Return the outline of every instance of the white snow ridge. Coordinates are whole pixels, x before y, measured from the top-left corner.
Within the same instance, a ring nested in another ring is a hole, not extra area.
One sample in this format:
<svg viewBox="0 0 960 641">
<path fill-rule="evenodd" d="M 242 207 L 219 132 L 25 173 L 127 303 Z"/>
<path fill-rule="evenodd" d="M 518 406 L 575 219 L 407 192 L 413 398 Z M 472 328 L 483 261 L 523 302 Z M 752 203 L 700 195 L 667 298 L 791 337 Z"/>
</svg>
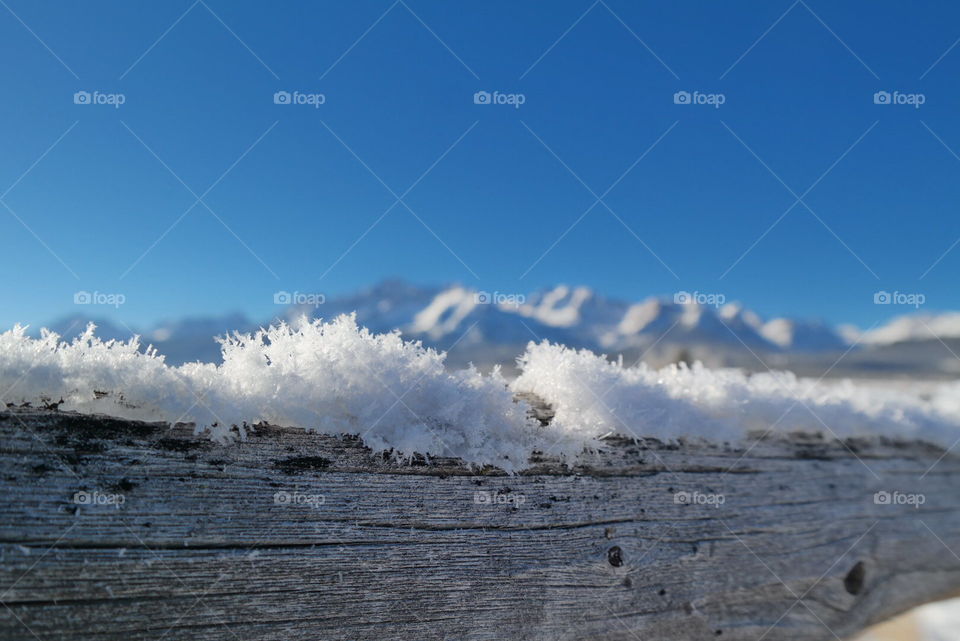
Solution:
<svg viewBox="0 0 960 641">
<path fill-rule="evenodd" d="M 522 374 L 513 384 L 514 390 L 534 393 L 553 406 L 556 413 L 552 423 L 557 429 L 586 437 L 609 433 L 669 440 L 679 437 L 702 437 L 713 441 L 736 440 L 752 430 L 819 432 L 835 437 L 880 435 L 916 438 L 950 447 L 960 435 L 960 383 L 942 383 L 935 388 L 929 400 L 923 401 L 915 394 L 855 385 L 849 381 L 831 385 L 800 379 L 790 372 L 773 372 L 748 375 L 736 369 L 709 369 L 696 362 L 691 368 L 681 363 L 656 370 L 642 364 L 629 368 L 589 352 L 543 343 L 529 346 L 521 360 Z"/>
<path fill-rule="evenodd" d="M 610 433 L 667 440 L 693 436 L 717 441 L 740 440 L 749 430 L 814 431 L 835 436 L 878 434 L 924 439 L 948 447 L 960 436 L 960 383 L 942 383 L 924 400 L 916 395 L 853 385 L 819 385 L 782 372 L 748 376 L 736 370 L 678 366 L 655 370 L 645 366 L 625 367 L 585 350 L 578 351 L 548 343 L 530 344 L 519 360 L 522 374 L 509 386 L 496 370 L 486 377 L 473 368 L 452 371 L 444 365 L 445 354 L 402 339 L 398 333 L 376 334 L 357 326 L 354 315 L 343 315 L 330 322 L 304 320 L 220 339 L 224 364 L 191 363 L 171 368 L 153 350 L 139 351 L 139 341 L 99 341 L 91 324 L 83 335 L 69 343 L 46 330 L 35 340 L 20 325 L 0 335 L 0 386 L 5 404 L 64 400 L 63 409 L 135 419 L 192 422 L 218 439 L 244 437 L 248 426 L 263 422 L 334 434 L 360 435 L 372 449 L 459 457 L 472 464 L 493 464 L 512 471 L 523 468 L 534 449 L 571 457 L 600 444 L 599 438 Z M 551 425 L 544 428 L 528 416 L 529 405 L 513 398 L 516 392 L 533 392 L 557 410 Z"/>
<path fill-rule="evenodd" d="M 0 385 L 5 391 L 3 401 L 17 403 L 64 399 L 63 409 L 135 419 L 196 422 L 198 430 L 209 429 L 215 438 L 230 438 L 230 425 L 244 426 L 264 422 L 332 433 L 360 434 L 373 449 L 393 448 L 406 455 L 417 452 L 460 457 L 477 464 L 493 463 L 509 469 L 523 463 L 533 448 L 537 431 L 526 415 L 526 405 L 514 403 L 505 381 L 497 373 L 484 377 L 474 370 L 447 371 L 441 353 L 401 339 L 397 333 L 375 335 L 357 326 L 353 316 L 342 316 L 329 323 L 318 321 L 276 325 L 250 334 L 235 334 L 221 340 L 223 365 L 192 363 L 170 368 L 151 350 L 139 353 L 137 340 L 103 342 L 95 338 L 93 326 L 71 343 L 60 342 L 57 335 L 44 331 L 41 339 L 31 340 L 21 326 L 0 335 Z"/>
</svg>

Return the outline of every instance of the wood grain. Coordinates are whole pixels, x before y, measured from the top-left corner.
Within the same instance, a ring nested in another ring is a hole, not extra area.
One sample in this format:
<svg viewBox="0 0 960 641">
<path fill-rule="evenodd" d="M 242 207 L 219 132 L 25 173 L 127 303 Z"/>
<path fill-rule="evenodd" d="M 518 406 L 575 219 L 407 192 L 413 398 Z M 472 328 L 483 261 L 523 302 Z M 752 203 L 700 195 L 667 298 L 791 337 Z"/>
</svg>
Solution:
<svg viewBox="0 0 960 641">
<path fill-rule="evenodd" d="M 222 445 L 192 434 L 192 426 L 143 423 L 29 408 L 0 411 L 0 602 L 0 639 L 279 639 L 471 639 L 576 641 L 672 639 L 799 640 L 841 639 L 917 604 L 955 595 L 960 585 L 960 511 L 958 459 L 928 445 L 879 439 L 838 442 L 817 435 L 759 438 L 740 445 L 607 439 L 604 449 L 568 466 L 546 454 L 535 457 L 532 468 L 512 477 L 495 468 L 474 469 L 446 457 L 401 461 L 369 451 L 357 437 L 317 435 L 294 429 L 260 426 L 243 441 Z M 875 502 L 875 492 L 889 492 L 891 503 Z"/>
</svg>

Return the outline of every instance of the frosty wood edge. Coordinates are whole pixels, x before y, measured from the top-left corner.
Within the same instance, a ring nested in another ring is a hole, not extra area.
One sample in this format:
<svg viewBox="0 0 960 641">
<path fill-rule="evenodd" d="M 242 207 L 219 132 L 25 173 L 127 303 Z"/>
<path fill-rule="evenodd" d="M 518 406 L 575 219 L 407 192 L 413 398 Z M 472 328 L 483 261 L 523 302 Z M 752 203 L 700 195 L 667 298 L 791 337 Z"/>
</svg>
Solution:
<svg viewBox="0 0 960 641">
<path fill-rule="evenodd" d="M 742 446 L 609 440 L 607 449 L 570 469 L 548 456 L 520 475 L 509 476 L 496 469 L 472 470 L 456 460 L 440 458 L 403 464 L 369 451 L 358 438 L 325 436 L 279 427 L 263 427 L 239 444 L 221 445 L 179 427 L 35 409 L 0 411 L 2 477 L 0 639 L 532 639 L 536 640 L 717 639 L 841 639 L 907 608 L 960 593 L 960 561 L 948 548 L 960 551 L 960 464 L 949 454 L 924 475 L 944 451 L 920 443 L 860 439 L 841 443 L 811 435 L 771 438 Z M 875 502 L 876 491 L 898 498 Z"/>
</svg>

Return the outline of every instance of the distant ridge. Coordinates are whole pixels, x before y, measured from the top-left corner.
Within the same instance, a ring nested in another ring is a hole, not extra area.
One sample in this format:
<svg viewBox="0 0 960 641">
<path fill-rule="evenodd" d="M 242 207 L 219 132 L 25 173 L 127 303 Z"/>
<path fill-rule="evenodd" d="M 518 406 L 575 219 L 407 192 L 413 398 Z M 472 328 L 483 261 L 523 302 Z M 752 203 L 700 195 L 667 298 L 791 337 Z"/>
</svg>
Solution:
<svg viewBox="0 0 960 641">
<path fill-rule="evenodd" d="M 653 296 L 634 302 L 608 298 L 584 286 L 559 285 L 524 295 L 484 292 L 460 285 L 420 286 L 401 280 L 387 280 L 348 295 L 310 303 L 279 306 L 276 317 L 255 322 L 240 314 L 165 320 L 146 330 L 76 313 L 47 326 L 67 338 L 82 332 L 88 322 L 96 323 L 101 337 L 125 339 L 137 331 L 173 364 L 196 360 L 218 362 L 221 351 L 213 336 L 235 331 L 248 332 L 278 319 L 292 321 L 301 316 L 331 318 L 347 313 L 356 313 L 358 323 L 377 333 L 399 330 L 405 338 L 420 340 L 426 345 L 450 351 L 449 360 L 457 365 L 472 362 L 483 367 L 499 363 L 509 367 L 530 341 L 547 340 L 610 355 L 619 354 L 657 364 L 679 360 L 699 359 L 713 366 L 811 368 L 814 373 L 846 351 L 880 353 L 888 346 L 897 354 L 895 370 L 912 358 L 904 345 L 960 338 L 960 312 L 903 316 L 865 333 L 849 326 L 836 327 L 819 320 L 788 318 L 765 319 L 737 302 L 714 306 L 679 295 Z M 864 356 L 847 359 L 864 361 L 862 366 L 884 374 L 887 365 Z M 932 369 L 954 372 L 954 364 L 936 361 Z M 924 368 L 924 362 L 910 363 L 908 369 Z M 924 358 L 930 358 L 928 345 Z"/>
</svg>

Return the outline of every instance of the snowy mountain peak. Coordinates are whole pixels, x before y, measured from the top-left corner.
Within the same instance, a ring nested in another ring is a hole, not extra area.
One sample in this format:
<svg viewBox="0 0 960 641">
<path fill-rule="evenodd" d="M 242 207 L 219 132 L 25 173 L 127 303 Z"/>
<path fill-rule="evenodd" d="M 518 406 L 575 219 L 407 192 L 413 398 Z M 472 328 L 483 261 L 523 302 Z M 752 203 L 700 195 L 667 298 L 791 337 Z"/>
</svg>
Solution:
<svg viewBox="0 0 960 641">
<path fill-rule="evenodd" d="M 720 317 L 729 323 L 742 323 L 759 331 L 763 325 L 763 321 L 760 316 L 751 310 L 745 308 L 741 303 L 735 302 L 723 305 L 719 310 Z"/>
<path fill-rule="evenodd" d="M 652 298 L 630 306 L 618 326 L 618 330 L 620 334 L 627 335 L 638 334 L 646 329 L 651 328 L 658 319 L 663 323 L 663 304 L 660 299 Z"/>
<path fill-rule="evenodd" d="M 762 335 L 775 344 L 784 349 L 800 351 L 816 351 L 839 350 L 846 348 L 849 344 L 848 340 L 844 337 L 838 329 L 818 320 L 802 321 L 784 318 L 776 318 L 764 324 L 761 331 Z"/>
<path fill-rule="evenodd" d="M 696 302 L 680 303 L 665 298 L 651 298 L 629 307 L 617 327 L 625 342 L 635 345 L 663 341 L 688 344 L 732 346 L 742 348 L 776 350 L 779 348 L 761 335 L 759 329 L 761 322 L 757 315 L 733 304 L 718 308 Z"/>
<path fill-rule="evenodd" d="M 896 343 L 960 338 L 960 312 L 898 317 L 886 325 L 863 333 L 852 327 L 834 327 L 823 322 L 780 317 L 767 321 L 737 302 L 718 307 L 700 302 L 679 302 L 672 297 L 650 297 L 635 303 L 604 297 L 583 286 L 558 285 L 527 295 L 480 291 L 458 284 L 441 287 L 422 287 L 400 280 L 388 280 L 348 296 L 328 297 L 323 304 L 278 308 L 277 316 L 291 319 L 303 315 L 332 319 L 342 314 L 355 313 L 358 324 L 378 333 L 400 330 L 404 336 L 440 349 L 469 348 L 471 360 L 508 362 L 530 342 L 544 340 L 610 354 L 656 347 L 668 359 L 680 349 L 697 348 L 697 358 L 744 353 L 755 361 L 751 351 L 784 354 L 840 352 L 859 342 L 876 349 Z M 220 347 L 211 337 L 235 330 L 248 331 L 259 326 L 238 313 L 219 316 L 178 319 L 162 322 L 142 333 L 146 342 L 155 344 L 171 363 L 195 360 L 218 361 Z M 69 340 L 81 332 L 90 319 L 76 314 L 49 326 Z M 99 318 L 100 336 L 127 339 L 133 330 Z"/>
<path fill-rule="evenodd" d="M 525 316 L 534 318 L 547 325 L 557 327 L 567 327 L 577 324 L 581 319 L 581 307 L 588 300 L 593 297 L 592 291 L 585 287 L 571 288 L 565 285 L 560 285 L 552 289 L 532 295 L 529 301 L 520 306 L 520 313 Z"/>
<path fill-rule="evenodd" d="M 590 326 L 595 328 L 615 326 L 620 320 L 627 307 L 625 303 L 610 300 L 597 295 L 592 289 L 583 286 L 571 287 L 565 285 L 559 286 L 532 294 L 519 307 L 517 311 L 522 315 L 549 327 L 560 328 L 570 328 Z"/>
<path fill-rule="evenodd" d="M 435 340 L 457 331 L 461 324 L 479 304 L 477 292 L 458 286 L 443 291 L 436 295 L 426 307 L 416 314 L 408 327 L 410 332 L 414 334 L 421 334 Z"/>
<path fill-rule="evenodd" d="M 948 312 L 939 314 L 916 314 L 897 317 L 885 325 L 863 333 L 861 340 L 867 344 L 877 344 L 882 345 L 910 341 L 921 341 L 952 338 L 960 338 L 960 312 Z"/>
</svg>

